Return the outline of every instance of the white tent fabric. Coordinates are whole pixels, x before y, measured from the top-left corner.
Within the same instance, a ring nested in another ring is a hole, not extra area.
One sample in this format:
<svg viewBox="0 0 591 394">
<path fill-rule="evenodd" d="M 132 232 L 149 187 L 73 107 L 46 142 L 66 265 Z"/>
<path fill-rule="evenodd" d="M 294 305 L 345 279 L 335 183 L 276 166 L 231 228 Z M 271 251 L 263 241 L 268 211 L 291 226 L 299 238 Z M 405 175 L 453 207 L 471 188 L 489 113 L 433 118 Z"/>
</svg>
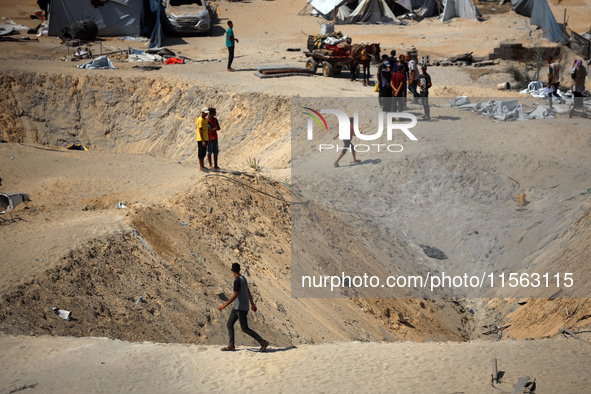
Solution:
<svg viewBox="0 0 591 394">
<path fill-rule="evenodd" d="M 351 0 L 309 0 L 308 3 L 312 5 L 315 10 L 322 15 L 330 15 L 334 9 L 340 7 Z"/>
<path fill-rule="evenodd" d="M 475 5 L 469 0 L 446 0 L 443 12 L 442 22 L 445 22 L 455 17 L 459 17 L 464 19 L 479 20 L 479 13 Z"/>
<path fill-rule="evenodd" d="M 58 36 L 63 28 L 67 27 L 77 22 L 90 19 L 96 23 L 99 36 L 138 36 L 141 32 L 141 16 L 143 9 L 143 0 L 112 0 L 99 7 L 94 7 L 90 1 L 72 0 L 52 0 L 51 3 L 49 21 L 49 36 Z"/>
</svg>

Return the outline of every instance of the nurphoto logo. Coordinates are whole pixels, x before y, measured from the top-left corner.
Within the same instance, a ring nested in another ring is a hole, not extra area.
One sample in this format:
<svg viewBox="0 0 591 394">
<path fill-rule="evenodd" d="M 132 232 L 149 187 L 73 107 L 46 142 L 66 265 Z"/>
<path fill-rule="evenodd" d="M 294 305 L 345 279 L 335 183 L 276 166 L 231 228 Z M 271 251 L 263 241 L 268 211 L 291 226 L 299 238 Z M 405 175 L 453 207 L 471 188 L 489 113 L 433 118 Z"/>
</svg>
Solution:
<svg viewBox="0 0 591 394">
<path fill-rule="evenodd" d="M 342 110 L 332 109 L 322 109 L 318 111 L 308 107 L 302 107 L 308 111 L 303 113 L 309 116 L 307 124 L 307 140 L 314 140 L 314 124 L 317 124 L 319 130 L 324 130 L 329 133 L 329 128 L 327 122 L 322 114 L 332 114 L 336 116 L 339 124 L 338 133 L 338 139 L 343 141 L 348 140 L 355 136 L 362 141 L 376 141 L 383 137 L 385 128 L 385 136 L 387 141 L 393 141 L 394 130 L 399 130 L 405 134 L 410 140 L 415 141 L 419 140 L 409 130 L 417 124 L 417 118 L 412 113 L 382 112 L 377 112 L 378 128 L 374 134 L 366 134 L 361 132 L 359 126 L 359 112 L 354 112 L 352 117 Z M 358 144 L 354 146 L 355 151 L 363 152 L 367 152 L 373 149 L 379 151 L 384 150 L 390 152 L 402 152 L 403 146 L 399 144 L 375 144 Z M 320 152 L 327 150 L 340 150 L 339 146 L 331 144 L 319 144 L 318 148 Z M 401 121 L 406 119 L 411 121 L 402 123 Z"/>
</svg>

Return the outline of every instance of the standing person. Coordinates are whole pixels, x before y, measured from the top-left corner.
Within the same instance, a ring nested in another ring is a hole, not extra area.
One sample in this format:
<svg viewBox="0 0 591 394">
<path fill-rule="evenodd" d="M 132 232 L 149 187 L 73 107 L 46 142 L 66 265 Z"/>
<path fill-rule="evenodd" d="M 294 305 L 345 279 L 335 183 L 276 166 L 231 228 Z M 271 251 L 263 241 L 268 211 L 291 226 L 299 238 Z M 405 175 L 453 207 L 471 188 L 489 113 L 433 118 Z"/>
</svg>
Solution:
<svg viewBox="0 0 591 394">
<path fill-rule="evenodd" d="M 417 105 L 420 96 L 417 90 L 419 80 L 419 76 L 420 76 L 418 67 L 416 61 L 412 57 L 410 52 L 407 52 L 405 58 L 408 65 L 408 83 L 409 89 L 413 95 L 413 103 Z"/>
<path fill-rule="evenodd" d="M 231 72 L 236 71 L 231 67 L 234 57 L 235 43 L 239 43 L 239 41 L 234 35 L 233 29 L 233 25 L 232 21 L 227 21 L 228 28 L 226 34 L 226 46 L 228 49 L 229 55 L 227 67 L 227 71 Z"/>
<path fill-rule="evenodd" d="M 398 66 L 397 70 L 401 71 L 405 78 L 404 80 L 403 87 L 403 91 L 401 97 L 403 97 L 402 104 L 403 102 L 403 109 L 407 109 L 407 104 L 406 106 L 407 98 L 407 91 L 408 69 L 408 65 L 405 60 L 405 56 L 401 54 L 399 57 Z"/>
<path fill-rule="evenodd" d="M 404 109 L 404 104 L 403 102 L 404 98 L 403 93 L 405 89 L 405 83 L 406 79 L 404 71 L 404 68 L 399 65 L 398 70 L 392 74 L 391 80 L 391 84 L 393 100 L 393 112 L 402 112 Z"/>
<path fill-rule="evenodd" d="M 429 89 L 432 85 L 430 76 L 427 72 L 427 65 L 423 64 L 421 68 L 423 73 L 420 76 L 418 84 L 420 88 L 420 95 L 422 102 L 424 110 L 424 114 L 423 119 L 428 120 L 430 119 L 430 111 L 428 99 L 428 93 Z"/>
<path fill-rule="evenodd" d="M 573 89 L 574 99 L 574 103 L 573 110 L 579 108 L 583 108 L 583 93 L 585 89 L 585 81 L 587 74 L 586 68 L 582 66 L 582 60 L 578 59 L 573 64 L 574 69 L 571 75 L 574 81 Z"/>
<path fill-rule="evenodd" d="M 386 60 L 383 64 L 381 71 L 379 90 L 379 95 L 382 100 L 381 104 L 384 112 L 391 112 L 392 106 L 391 104 L 392 100 L 392 89 L 390 84 L 392 73 L 391 64 Z"/>
<path fill-rule="evenodd" d="M 240 264 L 233 262 L 231 269 L 234 276 L 233 293 L 232 297 L 225 303 L 218 308 L 221 311 L 233 302 L 234 304 L 227 323 L 229 335 L 229 345 L 221 349 L 223 351 L 235 351 L 234 325 L 239 319 L 242 331 L 256 340 L 261 346 L 259 351 L 263 352 L 267 349 L 269 342 L 263 339 L 253 330 L 248 327 L 247 315 L 249 310 L 249 303 L 253 312 L 258 311 L 250 292 L 246 278 L 240 274 Z"/>
<path fill-rule="evenodd" d="M 383 104 L 383 100 L 382 93 L 380 89 L 381 85 L 382 85 L 381 74 L 382 70 L 384 67 L 384 63 L 387 61 L 388 57 L 385 53 L 381 58 L 381 62 L 378 67 L 378 72 L 377 70 L 376 78 L 378 86 L 379 98 L 379 105 L 382 106 Z"/>
<path fill-rule="evenodd" d="M 398 58 L 397 60 L 396 53 L 397 53 L 395 49 L 392 49 L 390 53 L 391 56 L 388 59 L 392 69 L 392 72 L 396 72 L 397 68 Z"/>
<path fill-rule="evenodd" d="M 217 170 L 219 170 L 218 163 L 218 155 L 219 151 L 218 142 L 218 137 L 217 133 L 220 129 L 219 123 L 216 117 L 216 109 L 210 107 L 208 116 L 209 140 L 207 147 L 207 156 L 210 168 Z M 212 167 L 212 154 L 214 160 L 214 164 Z"/>
<path fill-rule="evenodd" d="M 552 109 L 552 95 L 558 98 L 561 105 L 564 101 L 557 92 L 559 87 L 560 82 L 562 82 L 560 67 L 559 63 L 554 61 L 552 57 L 548 55 L 547 60 L 549 65 L 548 82 L 548 89 L 552 89 L 548 94 L 549 104 Z"/>
<path fill-rule="evenodd" d="M 342 157 L 346 154 L 347 150 L 350 149 L 353 157 L 353 163 L 358 163 L 361 161 L 356 159 L 355 147 L 351 142 L 354 135 L 354 119 L 350 116 L 350 134 L 348 140 L 343 140 L 344 144 L 344 147 L 337 159 L 333 164 L 336 167 L 340 167 L 338 163 Z M 338 138 L 339 134 L 338 134 L 332 139 L 336 140 Z"/>
<path fill-rule="evenodd" d="M 197 133 L 198 152 L 198 156 L 200 167 L 200 171 L 206 172 L 207 170 L 204 164 L 204 159 L 206 155 L 208 140 L 209 142 L 209 126 L 207 117 L 209 111 L 207 107 L 203 107 L 201 110 L 201 114 L 197 121 L 197 128 L 196 135 Z"/>
</svg>

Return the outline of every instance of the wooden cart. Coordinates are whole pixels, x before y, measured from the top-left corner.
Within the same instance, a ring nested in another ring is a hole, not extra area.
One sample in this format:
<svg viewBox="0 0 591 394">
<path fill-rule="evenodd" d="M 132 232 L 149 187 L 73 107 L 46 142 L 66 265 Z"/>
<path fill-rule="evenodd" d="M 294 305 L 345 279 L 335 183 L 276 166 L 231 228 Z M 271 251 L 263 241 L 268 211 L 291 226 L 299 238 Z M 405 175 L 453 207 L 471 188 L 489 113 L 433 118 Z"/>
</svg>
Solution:
<svg viewBox="0 0 591 394">
<path fill-rule="evenodd" d="M 309 58 L 306 63 L 306 68 L 313 70 L 316 74 L 318 67 L 322 67 L 323 75 L 327 77 L 334 77 L 339 76 L 342 70 L 350 70 L 354 60 L 348 56 L 342 56 L 338 57 L 325 55 L 317 52 L 304 51 L 305 56 Z M 360 67 L 358 63 L 354 69 L 355 79 L 360 74 Z"/>
</svg>

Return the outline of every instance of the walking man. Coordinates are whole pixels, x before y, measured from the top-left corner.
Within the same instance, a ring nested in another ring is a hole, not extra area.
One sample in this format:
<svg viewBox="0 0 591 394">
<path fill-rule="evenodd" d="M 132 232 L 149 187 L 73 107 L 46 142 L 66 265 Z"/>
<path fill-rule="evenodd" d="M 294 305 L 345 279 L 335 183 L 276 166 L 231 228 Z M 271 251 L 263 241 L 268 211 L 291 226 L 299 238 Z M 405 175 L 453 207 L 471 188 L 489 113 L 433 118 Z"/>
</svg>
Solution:
<svg viewBox="0 0 591 394">
<path fill-rule="evenodd" d="M 345 155 L 348 149 L 350 149 L 353 157 L 353 163 L 358 163 L 361 161 L 356 159 L 355 147 L 351 142 L 354 135 L 354 120 L 351 116 L 350 121 L 350 134 L 348 140 L 343 140 L 344 144 L 344 147 L 337 159 L 333 164 L 336 167 L 340 167 L 339 162 L 341 158 Z M 338 138 L 339 134 L 338 134 L 332 139 L 336 140 Z"/>
<path fill-rule="evenodd" d="M 234 57 L 235 43 L 239 43 L 239 41 L 234 35 L 233 29 L 233 25 L 232 21 L 227 21 L 228 28 L 226 34 L 226 46 L 228 49 L 229 55 L 227 67 L 227 71 L 233 72 L 235 70 L 231 67 Z"/>
<path fill-rule="evenodd" d="M 427 65 L 423 64 L 421 68 L 422 72 L 419 79 L 420 95 L 422 102 L 424 110 L 424 114 L 423 119 L 430 120 L 430 111 L 428 97 L 429 88 L 432 86 L 431 79 L 430 75 L 427 72 Z"/>
<path fill-rule="evenodd" d="M 242 331 L 256 340 L 261 346 L 259 351 L 263 352 L 267 349 L 269 342 L 261 338 L 256 332 L 249 328 L 247 320 L 247 316 L 249 308 L 249 303 L 253 312 L 258 311 L 249 289 L 246 278 L 240 274 L 240 264 L 233 262 L 231 270 L 235 278 L 233 288 L 233 295 L 229 300 L 218 308 L 220 312 L 234 301 L 234 304 L 227 323 L 229 335 L 229 345 L 221 349 L 223 351 L 235 351 L 234 325 L 239 319 Z"/>
<path fill-rule="evenodd" d="M 209 110 L 208 122 L 209 132 L 209 141 L 207 147 L 207 156 L 210 168 L 217 170 L 219 170 L 218 163 L 218 155 L 219 151 L 218 142 L 218 137 L 217 133 L 220 129 L 219 123 L 216 117 L 216 109 L 210 107 Z M 212 154 L 213 156 L 214 165 L 212 165 Z"/>
<path fill-rule="evenodd" d="M 558 62 L 555 62 L 551 56 L 547 56 L 547 61 L 549 65 L 548 82 L 548 91 L 549 104 L 552 109 L 552 95 L 558 98 L 561 105 L 564 101 L 558 93 L 559 86 L 562 81 L 561 77 L 560 66 Z"/>
<path fill-rule="evenodd" d="M 206 155 L 208 140 L 209 142 L 209 127 L 207 118 L 209 111 L 207 107 L 203 107 L 200 115 L 197 121 L 197 130 L 198 156 L 200 167 L 200 171 L 206 172 L 207 170 L 204 164 L 204 159 Z"/>
</svg>

